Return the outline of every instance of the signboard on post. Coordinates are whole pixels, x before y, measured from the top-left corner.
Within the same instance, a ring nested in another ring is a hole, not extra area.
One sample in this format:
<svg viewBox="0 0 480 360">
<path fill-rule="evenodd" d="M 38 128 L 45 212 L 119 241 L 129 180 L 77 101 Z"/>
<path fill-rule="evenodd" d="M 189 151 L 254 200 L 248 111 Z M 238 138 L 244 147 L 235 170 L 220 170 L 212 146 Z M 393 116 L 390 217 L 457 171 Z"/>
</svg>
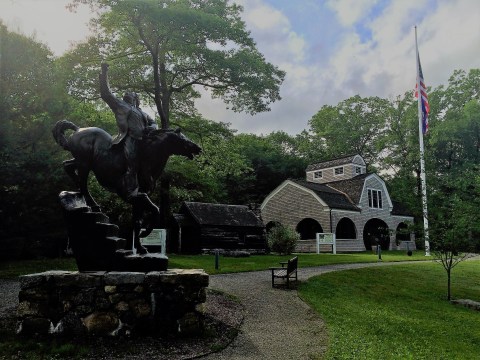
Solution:
<svg viewBox="0 0 480 360">
<path fill-rule="evenodd" d="M 153 229 L 151 233 L 147 236 L 145 238 L 141 238 L 141 243 L 143 246 L 155 248 L 160 247 L 160 251 L 159 252 L 164 255 L 166 255 L 166 229 Z"/>
<path fill-rule="evenodd" d="M 320 245 L 332 245 L 332 250 L 333 254 L 336 254 L 336 237 L 334 233 L 316 233 L 316 238 L 317 254 L 320 254 Z"/>
</svg>

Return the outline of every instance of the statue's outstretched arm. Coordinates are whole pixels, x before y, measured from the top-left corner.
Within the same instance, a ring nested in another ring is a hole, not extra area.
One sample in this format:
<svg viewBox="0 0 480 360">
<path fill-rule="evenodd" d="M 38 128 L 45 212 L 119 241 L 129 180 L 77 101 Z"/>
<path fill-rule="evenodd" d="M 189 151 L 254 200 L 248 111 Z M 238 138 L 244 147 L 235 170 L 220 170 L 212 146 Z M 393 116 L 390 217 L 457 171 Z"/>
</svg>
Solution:
<svg viewBox="0 0 480 360">
<path fill-rule="evenodd" d="M 101 63 L 101 72 L 99 75 L 100 87 L 100 91 L 101 97 L 109 106 L 116 113 L 120 105 L 120 100 L 116 98 L 113 94 L 110 89 L 108 78 L 108 69 L 109 65 L 105 63 Z"/>
</svg>

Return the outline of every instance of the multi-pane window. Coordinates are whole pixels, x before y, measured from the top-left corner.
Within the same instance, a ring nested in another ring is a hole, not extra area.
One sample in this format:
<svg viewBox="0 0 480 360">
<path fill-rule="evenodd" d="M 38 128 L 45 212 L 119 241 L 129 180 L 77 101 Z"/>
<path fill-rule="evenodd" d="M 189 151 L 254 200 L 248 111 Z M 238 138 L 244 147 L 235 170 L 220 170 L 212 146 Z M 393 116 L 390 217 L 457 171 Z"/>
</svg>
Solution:
<svg viewBox="0 0 480 360">
<path fill-rule="evenodd" d="M 362 171 L 361 167 L 357 166 L 355 166 L 355 173 L 356 175 L 360 175 L 362 172 Z"/>
<path fill-rule="evenodd" d="M 334 174 L 337 175 L 343 175 L 344 173 L 344 168 L 342 167 L 338 167 L 334 169 Z"/>
<path fill-rule="evenodd" d="M 383 208 L 382 198 L 382 194 L 381 190 L 378 190 L 368 189 L 368 197 L 369 207 L 372 208 Z"/>
<path fill-rule="evenodd" d="M 314 173 L 314 177 L 315 179 L 319 179 L 323 177 L 323 175 L 322 171 L 315 171 Z"/>
</svg>

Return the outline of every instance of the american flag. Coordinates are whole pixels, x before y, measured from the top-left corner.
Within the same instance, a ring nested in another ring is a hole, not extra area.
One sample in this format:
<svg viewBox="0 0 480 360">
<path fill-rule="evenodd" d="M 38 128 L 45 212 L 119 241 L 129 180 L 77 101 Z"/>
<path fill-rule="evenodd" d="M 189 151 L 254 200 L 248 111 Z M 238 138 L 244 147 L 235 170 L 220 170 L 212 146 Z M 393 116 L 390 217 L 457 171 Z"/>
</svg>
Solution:
<svg viewBox="0 0 480 360">
<path fill-rule="evenodd" d="M 427 91 L 426 86 L 424 80 L 422 69 L 419 56 L 418 57 L 418 64 L 419 68 L 418 70 L 420 87 L 421 97 L 422 119 L 422 125 L 423 135 L 427 134 L 428 128 L 428 116 L 430 109 L 429 107 Z M 418 82 L 417 82 L 415 94 L 415 97 L 418 98 Z"/>
</svg>

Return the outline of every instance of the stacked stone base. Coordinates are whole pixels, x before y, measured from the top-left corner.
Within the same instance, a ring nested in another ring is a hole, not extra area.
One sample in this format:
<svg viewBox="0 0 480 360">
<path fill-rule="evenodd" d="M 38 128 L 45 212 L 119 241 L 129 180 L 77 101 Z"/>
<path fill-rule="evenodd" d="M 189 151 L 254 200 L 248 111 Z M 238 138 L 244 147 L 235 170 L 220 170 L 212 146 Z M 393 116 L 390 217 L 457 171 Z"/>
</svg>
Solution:
<svg viewBox="0 0 480 360">
<path fill-rule="evenodd" d="M 82 336 L 86 335 L 109 336 L 151 334 L 188 334 L 201 332 L 203 328 L 203 320 L 202 305 L 205 301 L 209 277 L 203 270 L 170 269 L 170 270 L 144 273 L 136 272 L 79 272 L 51 271 L 21 276 L 20 283 L 19 304 L 17 310 L 18 325 L 17 332 L 24 335 L 47 335 Z"/>
</svg>

